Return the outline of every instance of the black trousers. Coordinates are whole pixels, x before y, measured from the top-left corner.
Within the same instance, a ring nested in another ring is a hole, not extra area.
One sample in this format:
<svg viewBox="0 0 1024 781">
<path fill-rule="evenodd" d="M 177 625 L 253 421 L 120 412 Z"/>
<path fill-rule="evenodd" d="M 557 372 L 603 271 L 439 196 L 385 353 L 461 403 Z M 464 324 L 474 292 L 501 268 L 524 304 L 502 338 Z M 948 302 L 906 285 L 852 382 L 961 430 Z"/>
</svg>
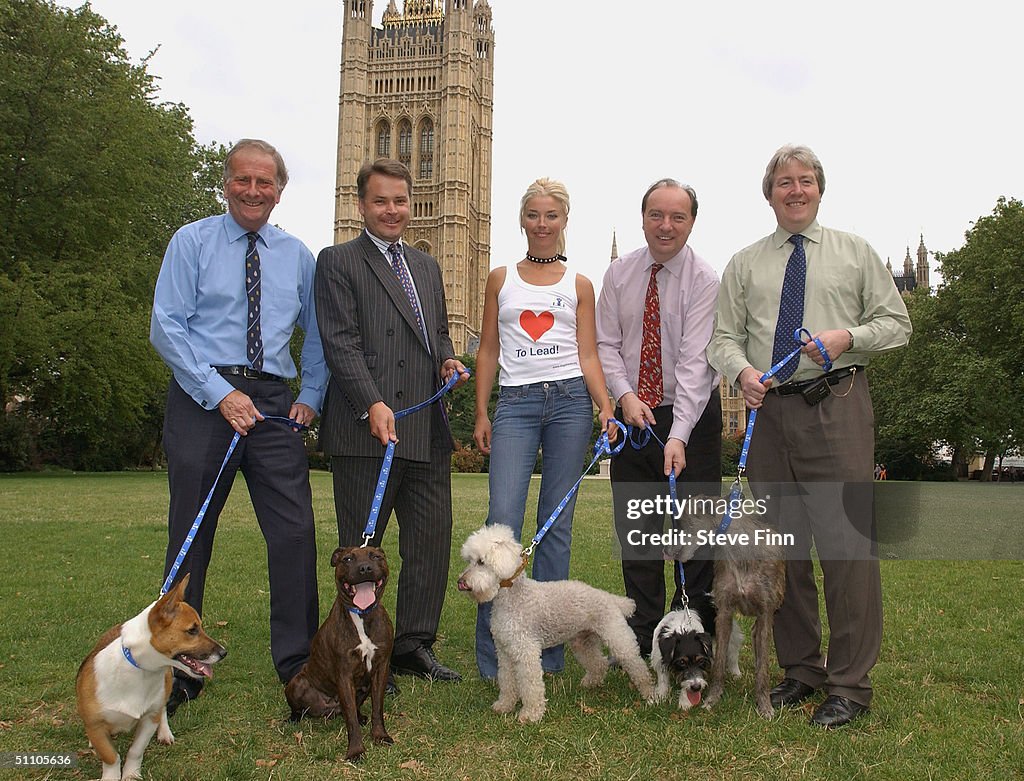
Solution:
<svg viewBox="0 0 1024 781">
<path fill-rule="evenodd" d="M 652 437 L 643 449 L 634 449 L 629 443 L 612 459 L 610 472 L 615 512 L 615 529 L 622 555 L 622 571 L 626 596 L 636 601 L 636 611 L 628 621 L 635 633 L 642 653 L 650 655 L 654 630 L 666 611 L 665 562 L 659 550 L 638 548 L 629 541 L 629 532 L 638 530 L 653 533 L 664 532 L 664 518 L 646 518 L 646 528 L 639 528 L 637 519 L 628 517 L 627 507 L 631 501 L 667 497 L 669 493 L 668 479 L 664 474 L 664 451 Z M 721 402 L 719 390 L 715 388 L 686 446 L 686 467 L 677 478 L 677 489 L 680 501 L 691 495 L 719 496 L 721 492 Z M 696 558 L 682 566 L 686 594 L 710 593 L 713 577 L 713 562 L 707 558 Z M 653 431 L 665 442 L 672 423 L 672 406 L 666 405 L 654 410 L 656 421 Z M 681 604 L 680 572 L 673 564 L 675 589 L 671 603 L 673 607 Z"/>
<path fill-rule="evenodd" d="M 401 560 L 396 605 L 394 655 L 407 653 L 421 645 L 432 646 L 436 638 L 447 585 L 451 551 L 452 515 L 450 447 L 437 445 L 431 449 L 431 462 L 421 462 L 394 458 L 371 545 L 380 546 L 393 510 L 399 526 L 399 555 Z M 340 546 L 361 545 L 383 458 L 333 456 L 332 461 L 334 492 Z"/>
<path fill-rule="evenodd" d="M 223 472 L 197 534 L 179 570 L 177 578 L 191 572 L 185 600 L 201 613 L 207 576 L 218 519 L 239 469 L 244 476 L 258 523 L 266 541 L 270 598 L 270 639 L 272 659 L 280 679 L 286 683 L 308 659 L 310 641 L 319 626 L 315 533 L 307 457 L 302 437 L 284 424 L 267 420 L 256 425 L 247 436 L 241 438 Z M 167 455 L 170 498 L 168 545 L 163 576 L 167 576 L 220 468 L 234 432 L 218 410 L 204 410 L 171 379 L 165 414 L 164 447 Z M 248 395 L 264 415 L 287 416 L 293 400 L 291 391 L 284 382 L 225 377 L 234 386 Z"/>
</svg>

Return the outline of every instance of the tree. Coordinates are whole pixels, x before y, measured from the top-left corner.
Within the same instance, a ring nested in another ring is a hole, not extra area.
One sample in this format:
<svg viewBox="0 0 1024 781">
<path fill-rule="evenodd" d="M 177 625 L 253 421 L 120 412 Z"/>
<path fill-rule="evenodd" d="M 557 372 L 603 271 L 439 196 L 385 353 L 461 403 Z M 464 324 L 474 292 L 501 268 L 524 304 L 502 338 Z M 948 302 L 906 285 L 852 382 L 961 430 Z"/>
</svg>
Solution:
<svg viewBox="0 0 1024 781">
<path fill-rule="evenodd" d="M 39 460 L 77 468 L 116 468 L 137 463 L 159 433 L 164 368 L 146 341 L 153 284 L 167 240 L 179 225 L 218 211 L 216 170 L 224 148 L 197 146 L 186 107 L 157 101 L 154 80 L 143 63 L 131 64 L 115 29 L 86 5 L 71 11 L 42 0 L 0 0 L 0 244 L 0 431 L 28 432 L 30 454 Z M 25 462 L 25 452 L 4 455 L 11 443 L 0 442 L 0 469 Z"/>
<path fill-rule="evenodd" d="M 1024 264 L 1024 202 L 1000 196 L 991 215 L 980 217 L 965 234 L 965 244 L 959 250 L 938 255 L 945 286 L 946 315 L 951 318 L 962 335 L 964 347 L 987 359 L 992 367 L 988 381 L 978 389 L 997 410 L 977 430 L 980 446 L 986 453 L 986 477 L 990 474 L 996 456 L 1002 456 L 1009 448 L 1024 446 L 1024 275 L 1020 272 Z"/>
<path fill-rule="evenodd" d="M 954 467 L 965 468 L 967 459 L 979 448 L 987 453 L 986 480 L 996 456 L 1021 445 L 1024 428 L 1024 282 L 1020 270 L 1024 254 L 1024 205 L 1019 201 L 1000 198 L 992 215 L 979 219 L 965 235 L 966 242 L 962 249 L 939 255 L 943 284 L 934 295 L 918 290 L 907 303 L 915 331 L 907 348 L 874 359 L 870 371 L 876 413 L 877 458 L 888 464 L 896 477 L 918 478 L 930 467 L 935 443 L 943 443 L 952 450 Z"/>
</svg>

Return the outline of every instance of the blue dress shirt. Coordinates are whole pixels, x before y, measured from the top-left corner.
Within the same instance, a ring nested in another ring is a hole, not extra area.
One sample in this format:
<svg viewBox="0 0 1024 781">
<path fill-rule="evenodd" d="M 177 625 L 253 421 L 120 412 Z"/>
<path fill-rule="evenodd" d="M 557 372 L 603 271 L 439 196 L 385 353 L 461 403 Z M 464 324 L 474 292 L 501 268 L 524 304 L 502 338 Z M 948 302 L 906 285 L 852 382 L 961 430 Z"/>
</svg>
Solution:
<svg viewBox="0 0 1024 781">
<path fill-rule="evenodd" d="M 168 245 L 155 287 L 150 340 L 184 390 L 202 407 L 213 410 L 234 388 L 213 366 L 247 365 L 246 348 L 247 309 L 244 278 L 247 233 L 228 213 L 187 224 L 176 232 Z M 288 346 L 296 324 L 306 333 L 301 356 L 302 382 L 297 401 L 319 413 L 329 376 L 317 325 L 313 289 L 315 258 L 302 241 L 267 223 L 259 231 L 258 249 L 263 273 L 261 292 L 261 323 L 264 346 L 264 372 L 292 379 L 298 374 Z"/>
</svg>

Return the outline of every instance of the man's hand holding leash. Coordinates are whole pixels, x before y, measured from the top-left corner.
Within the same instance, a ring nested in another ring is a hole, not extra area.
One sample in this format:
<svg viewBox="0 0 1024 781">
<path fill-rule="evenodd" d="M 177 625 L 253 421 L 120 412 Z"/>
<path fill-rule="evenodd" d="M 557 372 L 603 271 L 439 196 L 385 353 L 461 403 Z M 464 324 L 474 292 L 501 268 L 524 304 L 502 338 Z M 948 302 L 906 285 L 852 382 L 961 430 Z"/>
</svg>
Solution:
<svg viewBox="0 0 1024 781">
<path fill-rule="evenodd" d="M 625 423 L 642 429 L 655 424 L 655 417 L 651 408 L 638 397 L 636 393 L 629 391 L 620 398 L 619 402 L 622 409 L 623 419 Z"/>
<path fill-rule="evenodd" d="M 382 401 L 372 404 L 368 411 L 368 418 L 370 435 L 379 441 L 383 446 L 387 446 L 389 442 L 398 442 L 395 430 L 395 416 L 393 410 Z"/>
<path fill-rule="evenodd" d="M 250 397 L 241 391 L 233 390 L 219 403 L 218 408 L 222 415 L 236 432 L 245 437 L 258 421 L 263 421 L 264 417 L 255 407 Z"/>
<path fill-rule="evenodd" d="M 824 366 L 826 359 L 822 354 L 815 339 L 820 341 L 833 361 L 852 346 L 853 337 L 848 329 L 834 329 L 818 332 L 805 345 L 802 352 L 812 359 L 818 366 Z"/>
</svg>

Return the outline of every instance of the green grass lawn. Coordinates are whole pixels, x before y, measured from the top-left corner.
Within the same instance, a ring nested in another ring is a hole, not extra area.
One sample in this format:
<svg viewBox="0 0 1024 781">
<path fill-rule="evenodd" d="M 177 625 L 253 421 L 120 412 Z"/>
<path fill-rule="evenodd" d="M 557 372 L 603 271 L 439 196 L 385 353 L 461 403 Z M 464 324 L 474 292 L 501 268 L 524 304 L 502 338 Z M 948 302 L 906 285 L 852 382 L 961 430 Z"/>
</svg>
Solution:
<svg viewBox="0 0 1024 781">
<path fill-rule="evenodd" d="M 486 475 L 456 475 L 452 571 L 437 650 L 441 659 L 465 675 L 461 684 L 435 684 L 401 677 L 402 695 L 387 701 L 385 719 L 395 746 L 369 746 L 365 762 L 356 767 L 343 761 L 346 742 L 343 722 L 292 721 L 270 661 L 265 549 L 240 478 L 220 522 L 206 596 L 205 628 L 230 650 L 204 694 L 173 717 L 174 746 L 151 744 L 143 762 L 146 779 L 260 779 L 569 779 L 999 779 L 1024 778 L 1024 564 L 1019 553 L 1024 539 L 1024 485 L 922 484 L 899 507 L 913 507 L 913 542 L 883 547 L 885 641 L 873 678 L 876 693 L 872 714 L 842 730 L 827 733 L 806 724 L 813 705 L 785 710 L 769 723 L 757 716 L 751 699 L 752 661 L 747 645 L 741 658 L 744 678 L 729 684 L 717 709 L 679 717 L 672 703 L 651 707 L 642 704 L 622 673 L 615 670 L 601 689 L 582 690 L 574 660 L 563 675 L 547 679 L 549 705 L 545 721 L 528 727 L 489 710 L 497 689 L 477 677 L 473 661 L 474 605 L 455 589 L 460 543 L 486 516 Z M 105 629 L 137 613 L 158 595 L 166 537 L 166 477 L 158 472 L 108 475 L 48 474 L 0 477 L 0 539 L 4 540 L 0 584 L 0 751 L 77 752 L 78 769 L 29 772 L 0 770 L 0 781 L 9 778 L 98 778 L 99 762 L 89 749 L 73 703 L 76 668 Z M 621 594 L 620 566 L 612 554 L 609 482 L 590 478 L 582 486 L 575 521 L 572 576 Z M 322 616 L 334 598 L 329 556 L 336 543 L 330 474 L 312 476 L 318 532 Z M 972 560 L 942 561 L 976 553 L 949 542 L 969 537 L 991 553 Z M 399 568 L 395 530 L 387 538 L 393 580 Z"/>
</svg>

